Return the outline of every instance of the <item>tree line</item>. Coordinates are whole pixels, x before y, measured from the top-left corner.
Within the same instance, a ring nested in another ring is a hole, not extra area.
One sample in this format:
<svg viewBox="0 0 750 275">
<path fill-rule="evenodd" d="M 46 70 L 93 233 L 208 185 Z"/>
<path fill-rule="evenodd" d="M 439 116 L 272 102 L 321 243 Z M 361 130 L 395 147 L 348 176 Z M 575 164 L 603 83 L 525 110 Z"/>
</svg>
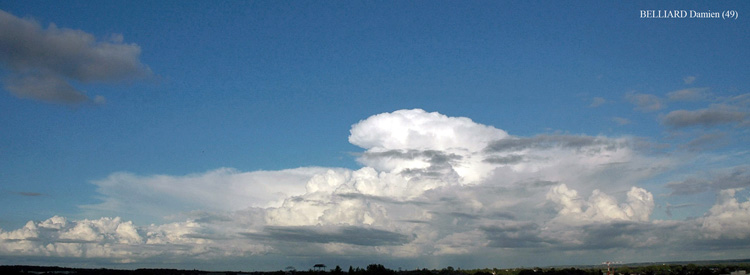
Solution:
<svg viewBox="0 0 750 275">
<path fill-rule="evenodd" d="M 197 275 L 212 274 L 241 275 L 370 275 L 606 275 L 607 269 L 599 266 L 594 267 L 543 268 L 487 269 L 471 269 L 465 270 L 449 267 L 437 269 L 392 270 L 380 264 L 371 264 L 364 268 L 350 266 L 346 271 L 339 266 L 329 270 L 316 270 L 298 271 L 289 267 L 285 270 L 265 272 L 235 272 L 231 271 L 219 272 L 212 272 L 196 270 L 161 269 L 138 269 L 134 270 L 98 269 L 73 268 L 41 266 L 0 266 L 0 274 L 84 274 L 140 275 L 163 274 L 161 275 L 181 274 Z M 718 264 L 710 264 L 700 265 L 692 263 L 688 264 L 665 264 L 618 266 L 614 268 L 613 275 L 722 275 L 741 270 L 750 270 L 750 263 Z"/>
</svg>

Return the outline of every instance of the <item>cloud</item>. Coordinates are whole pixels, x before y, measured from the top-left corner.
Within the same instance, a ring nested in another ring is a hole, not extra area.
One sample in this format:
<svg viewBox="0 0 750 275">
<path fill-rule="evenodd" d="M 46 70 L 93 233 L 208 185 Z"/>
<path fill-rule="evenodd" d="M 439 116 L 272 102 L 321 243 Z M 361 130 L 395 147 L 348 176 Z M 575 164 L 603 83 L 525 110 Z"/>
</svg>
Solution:
<svg viewBox="0 0 750 275">
<path fill-rule="evenodd" d="M 505 138 L 509 135 L 504 131 L 493 127 L 476 123 L 466 117 L 449 117 L 435 112 L 429 113 L 420 109 L 412 109 L 374 115 L 352 126 L 348 142 L 368 150 L 357 160 L 361 163 L 380 171 L 400 172 L 407 168 L 413 171 L 434 172 L 438 170 L 447 175 L 455 175 L 459 176 L 458 180 L 464 183 L 478 181 L 487 174 L 491 166 L 483 164 L 483 160 L 477 153 L 494 140 Z M 435 154 L 436 151 L 440 151 L 451 160 L 443 165 L 434 162 L 433 158 L 424 158 L 425 154 Z M 415 157 L 410 159 L 396 158 L 386 155 L 374 157 L 394 150 L 411 153 Z M 418 151 L 424 151 L 419 156 L 413 154 Z"/>
<path fill-rule="evenodd" d="M 688 89 L 684 89 L 671 92 L 667 94 L 667 98 L 671 101 L 697 101 L 705 99 L 708 97 L 708 92 L 709 88 L 690 88 Z"/>
<path fill-rule="evenodd" d="M 750 107 L 750 93 L 746 93 L 748 94 L 744 94 L 731 97 L 727 99 L 726 98 L 726 103 L 731 106 L 736 106 L 741 108 L 745 108 Z"/>
<path fill-rule="evenodd" d="M 625 96 L 626 100 L 627 100 L 636 106 L 635 110 L 646 112 L 658 111 L 664 108 L 664 106 L 660 98 L 654 95 L 648 94 L 644 94 L 633 92 L 628 92 Z"/>
<path fill-rule="evenodd" d="M 143 227 L 138 227 L 130 221 L 123 221 L 120 217 L 112 218 L 105 217 L 92 220 L 69 220 L 63 217 L 56 216 L 41 222 L 29 222 L 22 228 L 8 232 L 0 231 L 0 253 L 5 255 L 58 257 L 96 259 L 108 259 L 109 262 L 122 263 L 145 261 L 149 259 L 165 259 L 187 256 L 196 259 L 204 257 L 215 258 L 231 253 L 256 253 L 266 249 L 261 245 L 243 243 L 241 239 L 227 240 L 214 240 L 201 237 L 202 234 L 208 233 L 208 226 L 190 221 Z"/>
<path fill-rule="evenodd" d="M 619 125 L 627 125 L 633 123 L 628 119 L 620 117 L 615 117 L 611 119 Z"/>
<path fill-rule="evenodd" d="M 750 166 L 743 165 L 719 170 L 711 172 L 708 176 L 702 177 L 691 177 L 682 181 L 670 182 L 666 184 L 666 187 L 672 190 L 671 195 L 689 195 L 701 193 L 713 190 L 719 191 L 724 190 L 750 187 Z"/>
<path fill-rule="evenodd" d="M 0 232 L 0 243 L 5 244 L 0 247 L 0 251 L 7 253 L 15 253 L 23 255 L 32 255 L 43 254 L 61 257 L 122 257 L 129 253 L 124 251 L 114 252 L 104 246 L 111 245 L 124 247 L 144 242 L 131 222 L 124 222 L 118 218 L 103 218 L 95 220 L 68 221 L 66 218 L 55 216 L 39 223 L 29 222 L 23 228 L 8 232 Z"/>
<path fill-rule="evenodd" d="M 82 92 L 77 90 L 64 79 L 58 75 L 35 73 L 27 73 L 25 74 L 17 74 L 9 76 L 5 80 L 6 83 L 5 88 L 16 96 L 23 98 L 28 98 L 50 102 L 61 103 L 80 103 L 88 100 L 88 97 Z"/>
<path fill-rule="evenodd" d="M 674 205 L 667 203 L 665 209 L 665 213 L 670 217 L 672 217 L 672 210 L 674 209 L 678 209 L 692 207 L 698 206 L 698 204 L 693 203 L 689 203 Z"/>
<path fill-rule="evenodd" d="M 242 234 L 251 239 L 269 240 L 274 241 L 282 240 L 286 242 L 301 243 L 339 243 L 368 246 L 402 245 L 409 242 L 410 238 L 406 235 L 388 231 L 373 228 L 349 226 L 337 227 L 302 226 L 296 227 L 288 227 L 271 226 L 264 228 L 263 233 L 248 233 Z"/>
<path fill-rule="evenodd" d="M 692 84 L 697 78 L 694 76 L 687 76 L 683 78 L 684 83 L 687 84 Z"/>
<path fill-rule="evenodd" d="M 720 239 L 722 238 L 736 240 L 745 240 L 744 243 L 748 244 L 747 240 L 750 236 L 750 230 L 747 225 L 750 224 L 750 201 L 740 202 L 735 198 L 735 194 L 739 189 L 726 189 L 720 191 L 717 198 L 717 202 L 702 219 L 700 219 L 703 236 L 708 239 Z"/>
<path fill-rule="evenodd" d="M 140 176 L 128 173 L 114 173 L 104 179 L 93 181 L 102 197 L 102 203 L 82 206 L 93 215 L 102 215 L 125 214 L 147 218 L 142 221 L 152 222 L 177 213 L 197 210 L 220 211 L 234 211 L 252 207 L 266 207 L 280 205 L 287 197 L 305 194 L 308 181 L 317 175 L 323 174 L 332 169 L 315 167 L 307 167 L 275 171 L 240 172 L 234 169 L 224 168 L 218 169 L 201 174 L 194 174 L 182 176 L 159 175 L 149 176 Z"/>
<path fill-rule="evenodd" d="M 524 159 L 524 157 L 520 155 L 516 155 L 510 154 L 512 155 L 500 156 L 492 156 L 485 159 L 484 161 L 487 162 L 495 164 L 516 164 L 522 162 Z"/>
<path fill-rule="evenodd" d="M 497 225 L 489 226 L 481 228 L 484 234 L 486 234 L 489 241 L 488 246 L 503 248 L 516 248 L 539 247 L 549 246 L 557 241 L 550 239 L 546 239 L 541 235 L 541 230 L 537 224 L 528 222 L 507 222 Z"/>
<path fill-rule="evenodd" d="M 449 117 L 435 112 L 429 113 L 419 109 L 401 110 L 390 113 L 375 115 L 352 126 L 349 142 L 366 149 L 381 152 L 396 149 L 401 150 L 406 149 L 425 150 L 429 149 L 436 150 L 445 150 L 455 148 L 465 148 L 471 150 L 478 150 L 483 148 L 489 141 L 507 136 L 505 131 L 489 126 L 478 124 L 466 117 Z"/>
<path fill-rule="evenodd" d="M 588 224 L 578 228 L 580 231 L 573 234 L 577 238 L 575 242 L 571 242 L 564 244 L 561 248 L 568 250 L 589 251 L 593 250 L 598 251 L 618 249 L 629 249 L 640 251 L 646 248 L 652 248 L 663 245 L 672 245 L 672 242 L 679 240 L 670 238 L 663 238 L 660 236 L 667 235 L 675 230 L 679 225 L 673 224 L 650 223 L 626 221 L 615 221 L 617 222 Z"/>
<path fill-rule="evenodd" d="M 479 248 L 484 247 L 488 244 L 488 241 L 484 240 L 484 232 L 477 230 L 471 230 L 469 231 L 452 233 L 439 240 L 435 245 L 433 255 L 463 255 L 476 252 Z"/>
<path fill-rule="evenodd" d="M 590 103 L 589 107 L 598 107 L 606 103 L 607 101 L 606 99 L 599 97 L 594 97 L 592 100 L 591 105 Z"/>
<path fill-rule="evenodd" d="M 640 151 L 636 139 L 625 137 L 545 134 L 527 137 L 511 135 L 502 130 L 469 120 L 415 109 L 378 114 L 352 125 L 350 142 L 365 149 L 356 159 L 364 166 L 358 169 L 307 167 L 275 171 L 245 172 L 227 168 L 186 175 L 139 175 L 121 172 L 93 181 L 102 203 L 83 206 L 85 216 L 125 217 L 72 220 L 56 216 L 45 221 L 31 222 L 19 229 L 0 232 L 0 255 L 20 255 L 40 257 L 62 257 L 107 262 L 151 263 L 262 259 L 286 257 L 275 262 L 307 261 L 333 257 L 355 261 L 374 259 L 393 261 L 401 259 L 482 259 L 481 265 L 493 262 L 498 252 L 518 259 L 525 255 L 552 256 L 567 252 L 592 259 L 623 252 L 636 254 L 649 247 L 648 256 L 661 257 L 663 251 L 679 257 L 687 247 L 707 248 L 747 234 L 728 215 L 743 221 L 747 206 L 726 194 L 704 217 L 681 221 L 654 220 L 655 196 L 643 184 L 673 168 L 678 161 L 669 156 Z M 721 190 L 746 187 L 747 167 L 741 166 L 711 176 L 717 181 L 688 186 L 666 186 L 678 192 L 691 192 L 691 188 Z"/>
<path fill-rule="evenodd" d="M 409 174 L 413 176 L 436 177 L 442 177 L 446 173 L 452 173 L 452 166 L 458 163 L 462 160 L 463 156 L 453 153 L 444 153 L 443 151 L 431 150 L 426 150 L 422 151 L 416 150 L 390 150 L 384 152 L 370 151 L 363 153 L 358 160 L 363 163 L 367 163 L 371 166 L 393 171 L 400 168 L 402 174 Z M 392 165 L 403 162 L 416 163 L 425 163 L 418 168 L 394 167 Z"/>
<path fill-rule="evenodd" d="M 489 144 L 484 150 L 488 152 L 507 152 L 520 151 L 528 149 L 544 149 L 556 147 L 578 150 L 586 150 L 590 149 L 597 150 L 601 149 L 610 150 L 620 147 L 624 147 L 623 140 L 620 141 L 602 137 L 583 136 L 563 135 L 540 135 L 530 138 L 509 138 L 496 140 Z"/>
<path fill-rule="evenodd" d="M 654 207 L 653 195 L 644 189 L 633 186 L 627 194 L 627 203 L 622 204 L 618 204 L 614 198 L 598 190 L 594 190 L 588 200 L 584 201 L 578 195 L 577 191 L 569 189 L 564 183 L 551 189 L 547 194 L 547 199 L 556 204 L 559 212 L 555 219 L 563 223 L 584 224 L 591 223 L 617 221 L 626 221 L 643 222 L 648 221 Z"/>
<path fill-rule="evenodd" d="M 108 41 L 98 40 L 92 35 L 83 31 L 61 28 L 51 23 L 45 30 L 38 22 L 31 19 L 21 19 L 0 9 L 0 61 L 10 73 L 4 80 L 5 88 L 17 97 L 64 104 L 76 104 L 86 102 L 103 103 L 103 97 L 98 96 L 93 99 L 89 98 L 84 91 L 77 89 L 71 82 L 87 83 L 92 82 L 111 82 L 145 77 L 151 75 L 151 70 L 140 62 L 139 57 L 141 50 L 137 44 L 123 44 L 122 35 L 112 35 Z"/>
<path fill-rule="evenodd" d="M 685 146 L 689 151 L 703 151 L 711 149 L 715 149 L 723 146 L 728 144 L 726 141 L 727 133 L 721 132 L 717 132 L 713 133 L 707 133 L 700 136 L 688 142 Z"/>
<path fill-rule="evenodd" d="M 741 123 L 748 117 L 748 113 L 731 107 L 717 105 L 710 108 L 692 111 L 686 110 L 677 110 L 669 112 L 663 119 L 662 123 L 668 126 L 676 128 L 682 128 L 696 126 L 710 127 L 724 124 L 735 123 Z"/>
</svg>

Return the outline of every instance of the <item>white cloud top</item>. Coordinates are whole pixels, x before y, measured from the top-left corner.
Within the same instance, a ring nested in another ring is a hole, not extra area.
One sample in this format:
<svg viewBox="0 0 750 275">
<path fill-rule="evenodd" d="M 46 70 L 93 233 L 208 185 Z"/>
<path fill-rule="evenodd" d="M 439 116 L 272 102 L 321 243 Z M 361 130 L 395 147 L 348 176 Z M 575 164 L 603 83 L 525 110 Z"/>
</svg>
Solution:
<svg viewBox="0 0 750 275">
<path fill-rule="evenodd" d="M 483 149 L 489 142 L 506 137 L 507 133 L 494 127 L 478 124 L 466 117 L 449 117 L 435 112 L 429 113 L 419 109 L 401 110 L 390 113 L 385 113 L 373 116 L 352 126 L 349 142 L 353 144 L 369 150 L 380 151 L 413 149 L 418 150 L 434 150 L 465 149 L 476 151 Z"/>
</svg>

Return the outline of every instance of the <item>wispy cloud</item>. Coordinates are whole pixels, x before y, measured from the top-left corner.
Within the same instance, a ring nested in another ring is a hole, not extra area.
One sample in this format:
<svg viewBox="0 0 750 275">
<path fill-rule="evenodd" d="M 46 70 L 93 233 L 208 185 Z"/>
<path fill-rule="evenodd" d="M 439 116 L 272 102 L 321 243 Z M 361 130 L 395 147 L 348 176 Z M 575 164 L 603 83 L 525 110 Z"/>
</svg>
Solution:
<svg viewBox="0 0 750 275">
<path fill-rule="evenodd" d="M 632 92 L 628 92 L 625 96 L 626 100 L 635 105 L 637 110 L 645 112 L 651 112 L 660 110 L 664 108 L 664 105 L 659 97 L 655 95 Z"/>
<path fill-rule="evenodd" d="M 708 92 L 710 88 L 690 88 L 688 89 L 684 89 L 671 92 L 667 94 L 667 98 L 672 101 L 697 101 L 706 99 L 709 96 Z"/>
<path fill-rule="evenodd" d="M 620 117 L 615 117 L 611 119 L 619 125 L 627 125 L 633 123 L 628 119 Z"/>
<path fill-rule="evenodd" d="M 692 140 L 685 144 L 685 148 L 691 151 L 701 151 L 718 148 L 727 145 L 728 143 L 726 139 L 728 133 L 720 132 L 713 132 L 704 134 Z"/>
<path fill-rule="evenodd" d="M 670 217 L 674 216 L 673 215 L 672 210 L 677 209 L 693 207 L 697 206 L 700 204 L 692 203 L 688 203 L 673 205 L 669 203 L 667 203 L 665 209 L 665 213 Z"/>
<path fill-rule="evenodd" d="M 598 107 L 606 103 L 607 101 L 607 100 L 601 97 L 594 97 L 592 100 L 592 101 L 589 106 L 590 107 Z"/>
<path fill-rule="evenodd" d="M 223 168 L 197 174 L 178 176 L 163 175 L 141 176 L 128 173 L 114 173 L 103 179 L 91 182 L 97 186 L 97 192 L 102 195 L 102 203 L 81 206 L 92 215 L 115 215 L 119 213 L 137 214 L 145 222 L 152 222 L 177 213 L 195 210 L 220 211 L 235 211 L 250 207 L 266 207 L 280 205 L 285 198 L 305 194 L 305 184 L 316 175 L 324 174 L 328 171 L 343 170 L 315 167 L 302 168 L 273 171 L 240 172 L 235 169 Z"/>
</svg>

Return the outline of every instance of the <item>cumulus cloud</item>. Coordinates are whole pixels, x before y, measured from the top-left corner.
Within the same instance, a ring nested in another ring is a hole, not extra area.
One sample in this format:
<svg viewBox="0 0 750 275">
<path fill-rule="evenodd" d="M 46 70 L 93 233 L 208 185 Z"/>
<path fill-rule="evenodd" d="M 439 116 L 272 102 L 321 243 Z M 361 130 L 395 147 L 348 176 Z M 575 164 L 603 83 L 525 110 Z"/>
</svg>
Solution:
<svg viewBox="0 0 750 275">
<path fill-rule="evenodd" d="M 622 204 L 618 204 L 616 199 L 598 190 L 594 190 L 588 200 L 584 200 L 578 196 L 577 191 L 569 189 L 564 183 L 551 189 L 547 195 L 547 199 L 558 205 L 559 213 L 555 219 L 561 222 L 568 223 L 596 223 L 616 221 L 632 221 L 643 222 L 648 221 L 654 207 L 653 195 L 644 189 L 633 186 L 627 194 L 627 202 Z"/>
<path fill-rule="evenodd" d="M 639 184 L 671 167 L 675 161 L 667 156 L 653 156 L 640 151 L 632 138 L 579 135 L 559 135 L 513 136 L 499 129 L 477 123 L 467 118 L 455 117 L 413 109 L 375 115 L 352 125 L 350 142 L 365 149 L 356 159 L 364 166 L 358 169 L 311 167 L 274 171 L 245 172 L 226 168 L 190 175 L 138 175 L 118 172 L 94 182 L 103 202 L 83 207 L 88 215 L 125 216 L 135 217 L 76 220 L 55 217 L 10 231 L 0 231 L 0 255 L 24 255 L 106 259 L 115 262 L 142 262 L 146 259 L 192 261 L 256 255 L 292 255 L 305 258 L 329 255 L 371 258 L 432 258 L 491 255 L 498 253 L 557 253 L 561 251 L 596 254 L 604 250 L 681 245 L 681 240 L 700 240 L 713 244 L 733 238 L 742 238 L 746 232 L 726 216 L 742 218 L 747 205 L 726 195 L 702 219 L 674 222 L 653 220 L 654 195 Z M 708 186 L 719 189 L 745 187 L 746 168 L 740 167 L 725 176 L 739 181 Z"/>
<path fill-rule="evenodd" d="M 211 254 L 215 258 L 229 253 L 250 254 L 264 251 L 265 246 L 249 243 L 242 243 L 242 239 L 234 240 L 214 240 L 202 237 L 202 233 L 208 232 L 207 225 L 190 221 L 143 227 L 138 227 L 130 221 L 125 221 L 118 217 L 114 218 L 105 217 L 93 220 L 69 220 L 63 217 L 56 216 L 40 222 L 29 221 L 23 228 L 8 232 L 0 231 L 0 253 L 7 255 L 60 257 L 100 259 L 123 263 L 142 261 L 152 258 L 164 259 L 185 256 L 193 258 L 200 258 Z"/>
<path fill-rule="evenodd" d="M 624 96 L 628 101 L 636 106 L 636 110 L 645 112 L 649 112 L 661 110 L 664 106 L 661 99 L 655 95 L 649 94 L 645 94 L 633 92 L 629 92 Z"/>
<path fill-rule="evenodd" d="M 141 49 L 138 45 L 123 43 L 122 35 L 113 35 L 107 40 L 98 40 L 92 35 L 83 31 L 64 28 L 58 28 L 54 23 L 45 28 L 32 19 L 19 18 L 0 9 L 0 61 L 10 73 L 3 81 L 5 88 L 16 96 L 55 103 L 74 104 L 88 102 L 103 103 L 103 97 L 99 96 L 92 99 L 84 92 L 75 87 L 70 82 L 111 82 L 144 77 L 151 75 L 150 69 L 139 61 Z"/>
<path fill-rule="evenodd" d="M 735 194 L 739 189 L 727 189 L 719 192 L 717 202 L 701 220 L 701 229 L 704 236 L 709 239 L 718 239 L 723 238 L 737 240 L 747 240 L 750 236 L 750 228 L 746 225 L 750 224 L 750 201 L 740 202 L 735 198 Z"/>
</svg>

